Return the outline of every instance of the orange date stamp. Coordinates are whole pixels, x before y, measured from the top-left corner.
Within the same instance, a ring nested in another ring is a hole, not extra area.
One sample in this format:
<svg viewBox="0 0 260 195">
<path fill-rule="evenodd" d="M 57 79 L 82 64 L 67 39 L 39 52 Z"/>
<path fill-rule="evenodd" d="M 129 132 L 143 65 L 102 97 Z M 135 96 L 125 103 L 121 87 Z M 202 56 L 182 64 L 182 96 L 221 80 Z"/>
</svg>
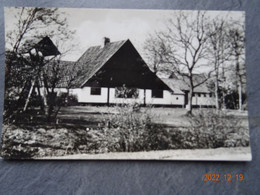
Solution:
<svg viewBox="0 0 260 195">
<path fill-rule="evenodd" d="M 226 174 L 222 175 L 218 174 L 204 174 L 204 179 L 202 180 L 207 181 L 222 181 L 220 180 L 229 181 L 235 180 L 238 181 L 243 181 L 244 179 L 244 178 L 243 174 L 234 174 L 236 175 Z"/>
</svg>

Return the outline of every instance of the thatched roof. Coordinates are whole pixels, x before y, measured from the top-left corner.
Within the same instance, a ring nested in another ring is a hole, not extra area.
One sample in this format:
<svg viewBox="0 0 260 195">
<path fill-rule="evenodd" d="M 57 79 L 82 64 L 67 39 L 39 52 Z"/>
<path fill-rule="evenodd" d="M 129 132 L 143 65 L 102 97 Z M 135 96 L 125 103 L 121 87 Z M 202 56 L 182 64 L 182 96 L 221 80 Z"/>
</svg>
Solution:
<svg viewBox="0 0 260 195">
<path fill-rule="evenodd" d="M 171 86 L 173 90 L 176 88 L 177 88 L 183 91 L 189 91 L 190 89 L 188 83 L 189 83 L 187 77 L 181 78 L 175 75 L 171 75 L 170 77 L 166 79 L 161 79 L 165 82 L 166 82 L 169 87 Z M 205 82 L 200 85 L 194 88 L 194 92 L 197 93 L 210 93 L 210 91 L 208 87 L 207 86 L 207 82 Z M 195 74 L 193 75 L 193 79 L 194 85 L 195 85 L 205 80 L 206 79 L 204 75 L 202 74 Z"/>
<path fill-rule="evenodd" d="M 89 48 L 78 60 L 75 64 L 75 67 L 79 68 L 83 71 L 82 73 L 77 79 L 75 83 L 75 87 L 82 87 L 94 74 L 98 72 L 103 65 L 129 40 L 123 40 L 125 41 L 120 41 L 107 43 L 104 47 L 98 46 L 94 46 Z"/>
<path fill-rule="evenodd" d="M 178 85 L 178 83 L 177 85 L 173 79 L 161 78 L 162 81 L 176 94 L 184 94 L 184 93 L 180 88 Z"/>
</svg>

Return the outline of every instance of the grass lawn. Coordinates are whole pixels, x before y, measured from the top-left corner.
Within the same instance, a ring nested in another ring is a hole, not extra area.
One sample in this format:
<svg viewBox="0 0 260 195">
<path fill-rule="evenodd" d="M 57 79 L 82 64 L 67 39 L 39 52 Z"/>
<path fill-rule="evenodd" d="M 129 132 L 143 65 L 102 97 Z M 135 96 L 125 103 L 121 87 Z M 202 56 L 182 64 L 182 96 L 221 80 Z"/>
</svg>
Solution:
<svg viewBox="0 0 260 195">
<path fill-rule="evenodd" d="M 58 117 L 60 120 L 69 119 L 76 119 L 74 120 L 84 121 L 85 125 L 89 124 L 90 126 L 99 122 L 105 119 L 107 114 L 117 113 L 116 107 L 98 106 L 71 106 L 69 107 L 65 107 L 60 110 Z M 190 125 L 189 121 L 189 117 L 185 116 L 187 110 L 183 108 L 172 108 L 156 107 L 151 108 L 141 108 L 140 113 L 146 112 L 147 110 L 151 112 L 152 120 L 153 123 L 161 124 L 178 127 L 186 127 Z M 242 126 L 248 127 L 248 120 L 247 111 L 227 110 L 227 115 L 231 116 L 235 116 L 236 118 L 240 118 L 242 122 Z M 193 109 L 194 115 L 201 109 L 195 108 L 197 109 Z M 211 108 L 207 108 L 206 110 L 214 110 Z"/>
</svg>

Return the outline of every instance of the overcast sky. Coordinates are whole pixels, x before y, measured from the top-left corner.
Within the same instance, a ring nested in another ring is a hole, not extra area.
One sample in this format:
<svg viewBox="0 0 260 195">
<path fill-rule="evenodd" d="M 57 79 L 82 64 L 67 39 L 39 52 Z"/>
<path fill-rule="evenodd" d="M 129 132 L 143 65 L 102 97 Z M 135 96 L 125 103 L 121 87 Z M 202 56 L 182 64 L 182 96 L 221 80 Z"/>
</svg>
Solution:
<svg viewBox="0 0 260 195">
<path fill-rule="evenodd" d="M 176 11 L 170 10 L 137 10 L 115 9 L 80 9 L 62 8 L 59 10 L 66 14 L 69 26 L 71 29 L 76 31 L 74 43 L 78 43 L 76 51 L 66 56 L 64 59 L 69 60 L 76 60 L 83 54 L 85 50 L 91 46 L 101 45 L 103 37 L 109 37 L 112 42 L 121 40 L 130 39 L 139 52 L 142 54 L 142 49 L 144 41 L 148 34 L 160 29 L 164 28 L 163 21 Z M 243 12 L 235 11 L 231 12 L 223 11 L 216 11 L 212 12 L 207 12 L 213 17 L 220 15 L 226 18 L 231 18 L 238 20 L 244 20 L 243 16 Z M 15 13 L 15 9 L 11 9 L 5 8 L 5 29 L 8 31 L 15 27 L 14 23 L 18 20 L 14 18 Z"/>
</svg>

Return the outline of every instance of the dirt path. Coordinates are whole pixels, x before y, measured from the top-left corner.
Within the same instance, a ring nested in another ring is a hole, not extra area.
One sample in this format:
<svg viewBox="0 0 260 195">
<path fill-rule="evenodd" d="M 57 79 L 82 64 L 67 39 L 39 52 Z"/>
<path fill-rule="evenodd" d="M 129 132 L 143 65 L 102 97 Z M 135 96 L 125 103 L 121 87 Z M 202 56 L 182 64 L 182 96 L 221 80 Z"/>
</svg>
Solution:
<svg viewBox="0 0 260 195">
<path fill-rule="evenodd" d="M 107 159 L 116 160 L 114 159 L 121 160 L 137 160 L 135 159 L 144 160 L 201 160 L 216 161 L 214 160 L 221 161 L 248 161 L 252 160 L 251 151 L 250 147 L 238 147 L 234 148 L 228 148 L 206 149 L 202 149 L 168 150 L 158 151 L 140 152 L 136 152 L 128 153 L 124 152 L 118 153 L 91 154 L 80 154 L 70 155 L 58 157 L 46 157 L 41 159 L 45 160 L 50 159 L 54 160 L 55 159 L 59 160 L 70 159 L 76 160 L 78 159 L 82 160 L 93 159 L 100 159 L 109 160 Z"/>
</svg>

